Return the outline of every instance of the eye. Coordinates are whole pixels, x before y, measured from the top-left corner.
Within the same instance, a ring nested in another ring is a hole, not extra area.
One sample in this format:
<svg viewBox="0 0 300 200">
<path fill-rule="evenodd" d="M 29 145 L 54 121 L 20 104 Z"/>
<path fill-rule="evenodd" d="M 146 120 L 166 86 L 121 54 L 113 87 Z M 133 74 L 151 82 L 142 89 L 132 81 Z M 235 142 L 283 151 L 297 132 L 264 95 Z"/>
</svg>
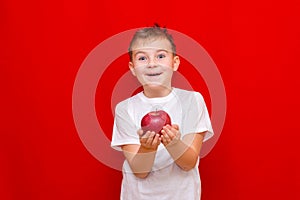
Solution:
<svg viewBox="0 0 300 200">
<path fill-rule="evenodd" d="M 141 56 L 137 58 L 139 59 L 137 60 L 141 61 L 145 61 L 147 58 L 145 56 Z"/>
<path fill-rule="evenodd" d="M 156 57 L 159 59 L 165 58 L 167 56 L 164 54 L 160 54 Z"/>
</svg>

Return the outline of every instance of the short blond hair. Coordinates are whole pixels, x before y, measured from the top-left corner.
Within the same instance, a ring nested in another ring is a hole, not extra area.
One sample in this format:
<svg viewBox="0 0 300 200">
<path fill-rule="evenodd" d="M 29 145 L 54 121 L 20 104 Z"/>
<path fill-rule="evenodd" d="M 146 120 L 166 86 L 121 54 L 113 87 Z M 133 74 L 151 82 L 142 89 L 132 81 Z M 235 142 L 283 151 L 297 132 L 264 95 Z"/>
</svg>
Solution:
<svg viewBox="0 0 300 200">
<path fill-rule="evenodd" d="M 132 61 L 132 47 L 137 40 L 142 39 L 144 40 L 149 39 L 153 39 L 162 38 L 166 39 L 170 42 L 173 55 L 176 55 L 176 46 L 174 42 L 174 40 L 171 34 L 169 34 L 167 29 L 166 28 L 162 28 L 157 24 L 156 24 L 152 27 L 148 27 L 138 30 L 134 35 L 130 43 L 128 50 L 130 61 Z"/>
</svg>

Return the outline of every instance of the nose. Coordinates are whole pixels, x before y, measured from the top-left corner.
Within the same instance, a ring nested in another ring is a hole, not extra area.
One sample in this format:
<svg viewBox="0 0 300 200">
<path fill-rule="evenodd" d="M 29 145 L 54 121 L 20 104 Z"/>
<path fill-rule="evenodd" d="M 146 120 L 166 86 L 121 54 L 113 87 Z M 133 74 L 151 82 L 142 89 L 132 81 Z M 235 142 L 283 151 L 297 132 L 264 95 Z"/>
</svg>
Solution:
<svg viewBox="0 0 300 200">
<path fill-rule="evenodd" d="M 148 68 L 151 68 L 156 67 L 157 64 L 156 61 L 155 57 L 151 57 L 150 59 L 149 57 Z"/>
</svg>

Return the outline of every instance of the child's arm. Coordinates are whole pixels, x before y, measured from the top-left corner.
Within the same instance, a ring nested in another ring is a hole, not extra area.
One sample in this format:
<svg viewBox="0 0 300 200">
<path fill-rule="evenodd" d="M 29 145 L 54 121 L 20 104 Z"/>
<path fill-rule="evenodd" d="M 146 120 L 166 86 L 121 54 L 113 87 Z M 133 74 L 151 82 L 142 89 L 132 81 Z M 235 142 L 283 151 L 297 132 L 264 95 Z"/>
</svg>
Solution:
<svg viewBox="0 0 300 200">
<path fill-rule="evenodd" d="M 148 131 L 144 136 L 142 130 L 139 130 L 138 133 L 140 136 L 140 141 L 141 145 L 131 144 L 122 146 L 122 149 L 127 160 L 132 170 L 135 175 L 136 176 L 140 178 L 146 178 L 150 172 L 152 168 L 158 146 L 160 143 L 159 134 L 155 134 L 155 132 L 152 132 Z"/>
<path fill-rule="evenodd" d="M 171 126 L 167 125 L 162 132 L 163 133 L 162 138 L 162 142 L 174 160 L 177 165 L 184 170 L 187 171 L 195 167 L 195 165 L 197 162 L 200 151 L 203 141 L 206 132 L 191 134 L 186 135 L 183 139 L 184 140 L 180 140 L 180 133 L 177 125 L 173 125 Z"/>
</svg>

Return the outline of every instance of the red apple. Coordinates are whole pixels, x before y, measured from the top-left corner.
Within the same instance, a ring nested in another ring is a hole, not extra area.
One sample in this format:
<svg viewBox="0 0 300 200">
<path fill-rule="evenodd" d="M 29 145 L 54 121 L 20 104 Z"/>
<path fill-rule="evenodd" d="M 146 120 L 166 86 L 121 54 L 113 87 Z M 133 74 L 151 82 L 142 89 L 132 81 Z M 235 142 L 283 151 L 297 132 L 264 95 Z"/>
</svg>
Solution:
<svg viewBox="0 0 300 200">
<path fill-rule="evenodd" d="M 147 131 L 153 131 L 157 133 L 162 134 L 161 131 L 163 127 L 164 126 L 168 124 L 171 125 L 171 121 L 170 117 L 167 112 L 166 112 L 162 110 L 158 110 L 156 111 L 152 111 L 148 113 L 142 118 L 141 123 L 142 131 L 143 129 L 144 133 Z"/>
</svg>

